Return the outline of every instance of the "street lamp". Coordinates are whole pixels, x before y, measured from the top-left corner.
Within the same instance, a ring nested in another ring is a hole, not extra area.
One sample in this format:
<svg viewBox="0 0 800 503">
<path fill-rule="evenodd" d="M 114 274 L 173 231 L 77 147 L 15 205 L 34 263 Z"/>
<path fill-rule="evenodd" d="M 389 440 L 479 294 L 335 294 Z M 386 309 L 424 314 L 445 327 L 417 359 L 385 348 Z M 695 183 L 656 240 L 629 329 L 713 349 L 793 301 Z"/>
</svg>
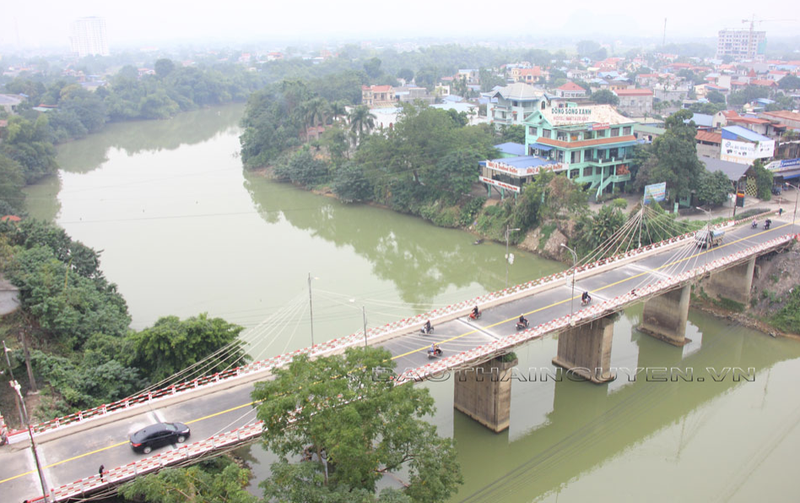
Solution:
<svg viewBox="0 0 800 503">
<path fill-rule="evenodd" d="M 12 382 L 17 382 L 14 376 L 13 371 L 8 354 L 11 350 L 7 348 L 4 339 L 3 341 L 3 345 L 5 356 L 8 366 L 10 375 Z M 16 404 L 20 418 L 21 424 L 25 424 L 25 421 L 19 399 L 16 394 L 14 395 Z"/>
<path fill-rule="evenodd" d="M 794 226 L 797 213 L 798 203 L 798 199 L 800 199 L 800 192 L 796 192 L 795 195 L 795 208 L 794 210 L 792 223 Z M 794 188 L 795 190 L 800 191 L 800 186 L 797 186 L 784 182 L 787 185 Z"/>
<path fill-rule="evenodd" d="M 509 265 L 510 260 L 509 249 L 509 233 L 512 231 L 518 231 L 522 229 L 516 228 L 512 229 L 507 224 L 507 228 L 505 233 L 506 243 L 506 256 L 505 254 L 506 262 L 506 278 L 505 287 L 508 288 Z"/>
<path fill-rule="evenodd" d="M 366 309 L 364 305 L 362 305 L 363 325 L 363 329 L 365 344 L 365 349 L 368 345 L 367 338 L 367 322 Z M 349 302 L 354 303 L 355 303 L 355 299 L 349 299 Z"/>
<path fill-rule="evenodd" d="M 313 311 L 312 296 L 311 285 L 312 277 L 309 271 L 308 276 L 308 282 L 309 298 L 310 320 L 311 341 L 311 345 L 313 348 L 314 344 L 313 320 Z M 312 279 L 320 279 L 315 277 Z"/>
<path fill-rule="evenodd" d="M 570 301 L 570 311 L 569 324 L 573 325 L 572 317 L 574 311 L 573 309 L 574 299 L 575 279 L 577 256 L 574 250 L 562 243 L 561 246 L 569 250 L 573 257 L 572 280 L 572 291 Z"/>
<path fill-rule="evenodd" d="M 43 493 L 44 499 L 46 503 L 50 501 L 46 481 L 41 466 L 34 439 L 33 430 L 28 418 L 26 406 L 21 394 L 21 387 L 18 382 L 15 380 L 10 382 L 11 385 L 15 390 L 21 401 L 24 414 L 24 421 L 27 426 L 30 438 L 31 445 Z"/>
</svg>

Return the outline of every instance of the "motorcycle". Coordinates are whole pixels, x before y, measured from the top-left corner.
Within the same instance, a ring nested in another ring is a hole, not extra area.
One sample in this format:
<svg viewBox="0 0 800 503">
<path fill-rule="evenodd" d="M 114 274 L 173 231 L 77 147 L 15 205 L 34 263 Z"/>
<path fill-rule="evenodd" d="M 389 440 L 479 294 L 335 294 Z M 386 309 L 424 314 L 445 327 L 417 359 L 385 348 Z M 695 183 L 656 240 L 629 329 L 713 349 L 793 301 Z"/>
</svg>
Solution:
<svg viewBox="0 0 800 503">
<path fill-rule="evenodd" d="M 589 297 L 585 299 L 582 298 L 581 301 L 581 305 L 584 306 L 585 306 L 591 303 L 592 298 L 590 297 Z"/>
<path fill-rule="evenodd" d="M 523 322 L 516 321 L 516 330 L 518 331 L 526 329 L 529 327 L 529 322 L 527 319 Z"/>
<path fill-rule="evenodd" d="M 426 335 L 434 332 L 434 327 L 431 325 L 429 329 L 425 326 L 422 327 L 420 331 L 422 334 Z"/>
<path fill-rule="evenodd" d="M 443 352 L 440 348 L 436 348 L 436 350 L 428 350 L 428 357 L 429 359 L 439 357 L 443 356 Z"/>
<path fill-rule="evenodd" d="M 482 314 L 482 311 L 478 311 L 477 314 L 473 311 L 471 311 L 469 317 L 470 319 L 475 320 L 480 319 Z"/>
<path fill-rule="evenodd" d="M 756 221 L 753 221 L 751 225 L 751 229 L 756 229 L 758 225 Z"/>
<path fill-rule="evenodd" d="M 764 225 L 764 229 L 767 230 L 769 229 L 771 225 L 771 221 L 770 220 L 766 220 Z"/>
</svg>

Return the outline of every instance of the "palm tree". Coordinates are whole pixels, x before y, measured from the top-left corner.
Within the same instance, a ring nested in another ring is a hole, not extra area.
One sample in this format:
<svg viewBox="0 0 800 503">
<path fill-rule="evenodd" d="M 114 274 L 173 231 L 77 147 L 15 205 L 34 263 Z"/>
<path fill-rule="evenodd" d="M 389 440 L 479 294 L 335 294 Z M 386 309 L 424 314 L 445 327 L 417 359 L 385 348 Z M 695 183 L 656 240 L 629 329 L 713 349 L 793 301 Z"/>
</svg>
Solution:
<svg viewBox="0 0 800 503">
<path fill-rule="evenodd" d="M 330 113 L 332 118 L 335 123 L 339 117 L 348 115 L 346 110 L 347 102 L 339 100 L 334 102 L 330 103 Z"/>
<path fill-rule="evenodd" d="M 376 115 L 372 114 L 368 106 L 364 105 L 359 105 L 351 111 L 348 117 L 351 131 L 357 134 L 358 141 L 360 141 L 364 132 L 369 133 L 375 126 Z"/>
<path fill-rule="evenodd" d="M 329 114 L 330 106 L 326 100 L 320 97 L 316 97 L 304 102 L 302 105 L 302 109 L 304 113 L 304 118 L 306 125 L 306 139 L 308 140 L 309 133 L 308 132 L 309 128 L 316 126 L 318 124 L 324 124 L 326 119 Z"/>
</svg>

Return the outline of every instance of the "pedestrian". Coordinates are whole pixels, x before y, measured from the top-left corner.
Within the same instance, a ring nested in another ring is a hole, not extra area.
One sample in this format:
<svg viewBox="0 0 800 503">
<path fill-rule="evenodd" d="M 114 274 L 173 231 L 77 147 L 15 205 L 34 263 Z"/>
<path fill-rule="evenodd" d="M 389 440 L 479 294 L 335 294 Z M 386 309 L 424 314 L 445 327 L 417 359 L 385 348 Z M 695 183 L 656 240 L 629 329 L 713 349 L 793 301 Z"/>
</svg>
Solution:
<svg viewBox="0 0 800 503">
<path fill-rule="evenodd" d="M 102 482 L 104 481 L 103 477 L 104 471 L 104 465 L 101 464 L 98 471 L 99 473 L 100 481 Z"/>
<path fill-rule="evenodd" d="M 783 209 L 781 208 L 779 208 L 779 216 L 781 216 L 783 212 Z"/>
</svg>

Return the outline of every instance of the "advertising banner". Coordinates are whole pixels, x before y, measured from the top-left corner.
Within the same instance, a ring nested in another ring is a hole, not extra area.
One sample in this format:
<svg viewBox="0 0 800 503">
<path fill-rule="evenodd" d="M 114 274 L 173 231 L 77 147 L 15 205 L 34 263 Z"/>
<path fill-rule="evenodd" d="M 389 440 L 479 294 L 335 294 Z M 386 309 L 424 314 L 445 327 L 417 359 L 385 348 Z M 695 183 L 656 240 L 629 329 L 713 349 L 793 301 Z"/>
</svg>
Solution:
<svg viewBox="0 0 800 503">
<path fill-rule="evenodd" d="M 659 202 L 666 200 L 666 181 L 661 183 L 648 185 L 644 188 L 644 201 L 646 205 L 649 201 Z"/>
</svg>

